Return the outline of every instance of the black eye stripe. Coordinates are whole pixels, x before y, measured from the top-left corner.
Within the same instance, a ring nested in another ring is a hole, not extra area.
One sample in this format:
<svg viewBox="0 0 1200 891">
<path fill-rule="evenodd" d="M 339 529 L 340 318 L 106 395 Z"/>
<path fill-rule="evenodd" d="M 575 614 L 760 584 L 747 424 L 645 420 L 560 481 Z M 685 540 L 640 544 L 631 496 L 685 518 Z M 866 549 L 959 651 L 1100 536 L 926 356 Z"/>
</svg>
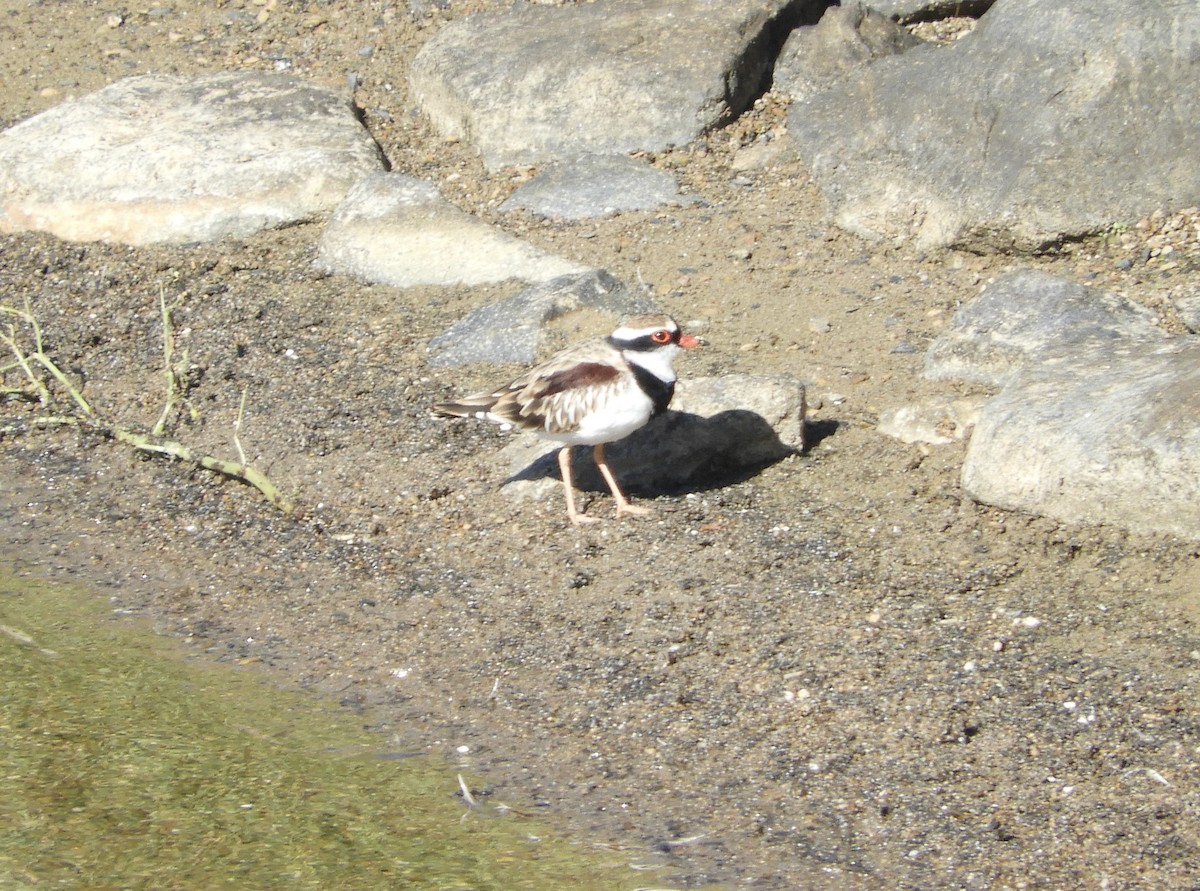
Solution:
<svg viewBox="0 0 1200 891">
<path fill-rule="evenodd" d="M 638 351 L 649 351 L 660 348 L 668 343 L 678 343 L 681 334 L 678 330 L 670 332 L 671 336 L 669 341 L 663 342 L 656 342 L 653 338 L 657 331 L 630 339 L 620 339 L 610 336 L 609 341 L 619 349 Z"/>
</svg>

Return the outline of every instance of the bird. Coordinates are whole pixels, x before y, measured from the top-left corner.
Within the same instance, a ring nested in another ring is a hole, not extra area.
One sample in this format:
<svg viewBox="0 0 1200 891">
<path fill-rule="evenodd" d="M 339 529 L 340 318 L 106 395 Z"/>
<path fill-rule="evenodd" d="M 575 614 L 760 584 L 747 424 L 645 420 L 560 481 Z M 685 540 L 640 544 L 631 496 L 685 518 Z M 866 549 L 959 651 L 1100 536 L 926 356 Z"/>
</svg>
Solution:
<svg viewBox="0 0 1200 891">
<path fill-rule="evenodd" d="M 558 456 L 569 520 L 576 526 L 597 521 L 576 508 L 571 469 L 571 448 L 576 445 L 592 445 L 594 461 L 615 499 L 617 516 L 650 514 L 649 509 L 633 505 L 622 492 L 604 454 L 605 445 L 624 438 L 667 409 L 674 393 L 676 377 L 672 362 L 681 351 L 701 346 L 704 341 L 682 332 L 675 320 L 664 313 L 649 313 L 627 319 L 609 335 L 590 338 L 572 344 L 505 385 L 452 402 L 435 403 L 432 410 L 440 416 L 479 419 L 498 424 L 503 429 L 532 430 L 544 439 L 561 443 Z"/>
</svg>

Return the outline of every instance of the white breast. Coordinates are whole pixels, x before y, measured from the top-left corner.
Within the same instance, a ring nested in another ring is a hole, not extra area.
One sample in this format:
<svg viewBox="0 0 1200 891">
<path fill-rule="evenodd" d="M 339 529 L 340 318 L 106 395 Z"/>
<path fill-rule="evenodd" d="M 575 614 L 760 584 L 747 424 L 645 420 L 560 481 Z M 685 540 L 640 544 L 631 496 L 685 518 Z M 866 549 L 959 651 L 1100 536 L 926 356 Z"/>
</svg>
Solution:
<svg viewBox="0 0 1200 891">
<path fill-rule="evenodd" d="M 593 445 L 620 440 L 647 423 L 653 411 L 653 405 L 651 401 L 631 377 L 622 379 L 620 385 L 606 388 L 604 398 L 596 399 L 590 410 L 581 415 L 574 430 L 555 435 L 547 433 L 542 434 L 544 438 L 570 445 Z"/>
</svg>

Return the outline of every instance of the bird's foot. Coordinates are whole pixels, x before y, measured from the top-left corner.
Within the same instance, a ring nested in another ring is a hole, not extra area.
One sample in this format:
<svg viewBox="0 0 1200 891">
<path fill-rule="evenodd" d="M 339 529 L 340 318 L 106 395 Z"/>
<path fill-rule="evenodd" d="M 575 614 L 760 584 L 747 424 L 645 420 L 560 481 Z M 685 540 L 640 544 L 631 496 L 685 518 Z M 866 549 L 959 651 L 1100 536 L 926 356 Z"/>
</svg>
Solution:
<svg viewBox="0 0 1200 891">
<path fill-rule="evenodd" d="M 650 508 L 634 505 L 628 502 L 618 502 L 616 509 L 616 515 L 618 518 L 624 516 L 644 516 L 651 515 L 655 512 Z"/>
<path fill-rule="evenodd" d="M 568 516 L 572 524 L 576 526 L 581 526 L 593 524 L 600 522 L 597 518 L 589 516 L 576 512 L 570 512 Z"/>
</svg>

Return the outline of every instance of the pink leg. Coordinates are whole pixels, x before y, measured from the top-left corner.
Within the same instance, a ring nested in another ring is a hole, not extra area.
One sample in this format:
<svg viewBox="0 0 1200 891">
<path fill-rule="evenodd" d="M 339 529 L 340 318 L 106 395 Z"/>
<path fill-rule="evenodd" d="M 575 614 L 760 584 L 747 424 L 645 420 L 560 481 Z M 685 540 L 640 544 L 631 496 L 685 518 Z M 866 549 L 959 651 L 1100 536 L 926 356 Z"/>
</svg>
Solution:
<svg viewBox="0 0 1200 891">
<path fill-rule="evenodd" d="M 625 515 L 645 515 L 653 513 L 651 509 L 632 505 L 624 495 L 620 489 L 611 470 L 604 457 L 604 444 L 599 444 L 594 447 L 594 459 L 597 466 L 609 487 L 616 502 L 617 508 L 616 513 L 618 517 Z"/>
<path fill-rule="evenodd" d="M 595 518 L 585 516 L 576 509 L 571 468 L 571 446 L 563 446 L 558 453 L 558 461 L 562 478 L 567 506 L 568 517 L 573 524 L 578 525 L 597 522 Z"/>
</svg>

